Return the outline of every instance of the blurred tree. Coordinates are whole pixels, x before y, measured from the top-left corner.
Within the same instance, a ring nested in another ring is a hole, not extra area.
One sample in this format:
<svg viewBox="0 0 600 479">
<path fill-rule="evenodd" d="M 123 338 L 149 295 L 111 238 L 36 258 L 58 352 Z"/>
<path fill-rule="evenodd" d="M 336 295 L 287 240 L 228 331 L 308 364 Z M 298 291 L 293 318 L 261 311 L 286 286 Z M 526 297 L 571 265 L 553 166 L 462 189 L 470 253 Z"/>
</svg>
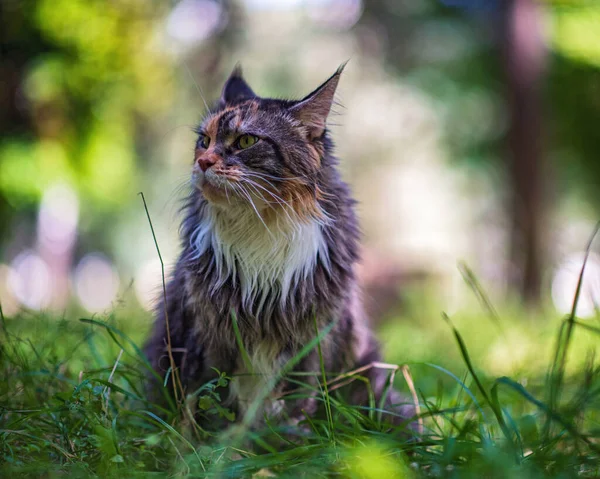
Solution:
<svg viewBox="0 0 600 479">
<path fill-rule="evenodd" d="M 547 169 L 544 165 L 545 155 L 542 149 L 543 119 L 541 104 L 541 81 L 545 62 L 546 50 L 542 40 L 541 11 L 535 0 L 508 0 L 503 4 L 502 19 L 500 23 L 502 49 L 504 53 L 507 100 L 509 112 L 509 128 L 507 133 L 508 155 L 507 161 L 509 182 L 511 187 L 510 210 L 512 224 L 510 257 L 514 278 L 510 278 L 526 303 L 534 306 L 538 304 L 541 298 L 542 269 L 546 248 L 543 239 L 543 232 L 546 214 L 545 185 Z"/>
<path fill-rule="evenodd" d="M 595 130 L 600 117 L 600 7 L 592 2 L 571 3 L 544 1 L 547 12 L 541 12 L 542 3 L 532 0 L 488 0 L 403 0 L 399 1 L 365 2 L 365 11 L 359 25 L 359 38 L 366 49 L 373 45 L 372 37 L 376 36 L 386 62 L 406 81 L 415 82 L 429 93 L 445 119 L 446 140 L 455 160 L 489 170 L 492 165 L 503 171 L 507 189 L 511 194 L 506 208 L 512 224 L 510 286 L 529 304 L 539 303 L 547 246 L 544 242 L 549 194 L 547 159 L 557 171 L 556 180 L 563 191 L 586 191 L 598 210 L 600 206 L 600 163 L 596 160 L 600 145 L 600 137 Z M 548 15 L 552 15 L 553 24 L 552 37 L 543 38 L 541 25 Z M 546 68 L 544 40 L 550 39 L 552 51 Z M 542 121 L 550 132 L 547 143 L 542 131 Z"/>
<path fill-rule="evenodd" d="M 106 2 L 99 0 L 11 0 L 0 2 L 0 75 L 3 83 L 0 108 L 0 226 L 10 228 L 10 217 L 17 210 L 34 209 L 44 189 L 55 182 L 66 182 L 76 189 L 83 200 L 83 210 L 108 211 L 118 207 L 135 186 L 136 142 L 137 125 L 149 120 L 170 104 L 173 92 L 172 74 L 168 57 L 157 45 L 158 23 L 169 5 L 125 0 Z"/>
</svg>

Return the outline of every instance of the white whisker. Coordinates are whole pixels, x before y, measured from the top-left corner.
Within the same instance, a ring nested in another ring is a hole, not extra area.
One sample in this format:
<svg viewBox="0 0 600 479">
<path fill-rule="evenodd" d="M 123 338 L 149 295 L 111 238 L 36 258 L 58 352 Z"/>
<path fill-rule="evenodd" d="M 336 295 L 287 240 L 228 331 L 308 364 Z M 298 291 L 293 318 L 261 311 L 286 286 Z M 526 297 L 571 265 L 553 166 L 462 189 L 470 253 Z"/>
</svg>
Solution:
<svg viewBox="0 0 600 479">
<path fill-rule="evenodd" d="M 263 181 L 270 186 L 275 189 L 277 189 L 277 187 L 270 181 L 257 175 L 252 173 L 247 172 L 243 175 L 242 179 L 247 179 L 248 177 L 253 178 L 257 178 L 262 181 Z"/>
<path fill-rule="evenodd" d="M 264 191 L 276 200 L 271 203 L 284 204 L 291 207 L 289 203 L 279 196 L 261 185 L 254 181 L 246 178 L 242 178 L 240 183 L 251 185 L 259 188 Z M 268 202 L 265 197 L 261 198 L 266 202 Z"/>
<path fill-rule="evenodd" d="M 191 71 L 188 66 L 184 58 L 183 63 L 183 64 L 188 73 L 198 92 L 203 102 L 207 112 L 211 110 L 210 109 L 207 103 L 201 90 L 199 85 L 194 78 Z"/>
<path fill-rule="evenodd" d="M 293 220 L 285 206 L 289 207 L 293 214 L 297 216 L 291 205 L 280 197 L 257 183 L 250 180 L 246 179 L 241 181 L 249 185 L 247 186 L 253 187 L 257 194 L 271 209 L 275 210 L 275 208 L 271 205 L 276 204 L 282 206 L 282 210 L 290 221 L 290 224 L 295 224 L 299 222 Z M 255 188 L 258 187 L 265 191 L 273 197 L 277 201 L 269 201 Z"/>
<path fill-rule="evenodd" d="M 253 170 L 251 173 L 252 174 L 263 178 L 267 178 L 272 179 L 276 181 L 280 181 L 284 182 L 285 181 L 298 180 L 302 179 L 303 180 L 310 180 L 310 178 L 306 176 L 284 177 L 277 177 Z M 245 172 L 246 175 L 249 172 Z"/>
<path fill-rule="evenodd" d="M 243 196 L 247 198 L 249 203 L 253 209 L 257 216 L 268 232 L 272 235 L 272 233 L 264 221 L 261 215 L 257 209 L 248 191 L 246 190 L 240 182 L 236 185 L 240 187 L 239 191 L 243 194 Z"/>
</svg>

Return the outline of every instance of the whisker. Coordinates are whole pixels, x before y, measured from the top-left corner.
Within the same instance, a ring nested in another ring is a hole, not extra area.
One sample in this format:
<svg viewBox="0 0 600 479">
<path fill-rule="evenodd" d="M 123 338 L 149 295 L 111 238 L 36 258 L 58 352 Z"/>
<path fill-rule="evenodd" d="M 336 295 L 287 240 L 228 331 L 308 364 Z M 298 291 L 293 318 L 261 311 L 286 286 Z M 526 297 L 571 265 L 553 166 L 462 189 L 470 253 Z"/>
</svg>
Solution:
<svg viewBox="0 0 600 479">
<path fill-rule="evenodd" d="M 271 182 L 257 175 L 250 173 L 246 173 L 242 176 L 242 180 L 243 179 L 247 177 L 257 178 L 266 183 L 275 189 L 277 189 L 277 187 Z"/>
<path fill-rule="evenodd" d="M 293 219 L 290 215 L 287 208 L 284 206 L 288 206 L 294 215 L 297 216 L 291 205 L 269 191 L 265 189 L 268 193 L 280 199 L 283 202 L 281 203 L 277 201 L 271 202 L 266 199 L 256 188 L 256 186 L 261 186 L 255 183 L 248 183 L 248 186 L 253 188 L 257 194 L 272 210 L 276 211 L 272 205 L 275 204 L 282 206 L 282 210 L 285 214 L 289 220 L 289 224 L 296 230 L 298 226 L 298 222 Z M 281 230 L 281 226 L 277 220 L 278 228 L 282 234 L 287 234 Z"/>
<path fill-rule="evenodd" d="M 276 202 L 271 202 L 266 199 L 256 188 L 255 185 L 251 184 L 247 184 L 248 187 L 252 188 L 252 190 L 260 199 L 266 203 L 268 207 L 272 209 L 274 211 L 276 211 L 275 206 L 274 208 L 273 203 L 280 204 Z M 281 228 L 279 228 L 280 232 L 281 232 Z M 279 227 L 279 223 L 278 226 Z"/>
<path fill-rule="evenodd" d="M 274 237 L 273 233 L 270 230 L 264 221 L 262 217 L 258 211 L 251 198 L 250 194 L 246 191 L 241 183 L 236 184 L 238 185 L 234 185 L 239 187 L 239 191 L 248 199 L 248 201 L 252 207 L 259 219 L 266 229 L 271 236 Z"/>
<path fill-rule="evenodd" d="M 273 179 L 277 181 L 286 181 L 298 179 L 303 179 L 311 181 L 310 177 L 305 176 L 301 176 L 285 178 L 277 177 L 254 171 L 250 172 L 245 172 L 244 175 L 247 176 L 251 176 L 263 179 L 263 181 L 267 181 L 263 178 L 269 178 Z M 334 196 L 321 190 L 321 194 L 325 197 L 332 197 Z"/>
<path fill-rule="evenodd" d="M 183 63 L 183 64 L 188 73 L 198 92 L 203 102 L 207 112 L 211 110 L 210 109 L 198 84 L 194 78 L 184 58 Z"/>
<path fill-rule="evenodd" d="M 241 180 L 242 183 L 248 184 L 261 189 L 266 192 L 271 196 L 278 201 L 272 202 L 274 203 L 281 204 L 285 204 L 291 207 L 291 205 L 282 198 L 266 188 L 252 180 L 243 178 Z M 263 201 L 267 201 L 266 198 L 262 197 Z"/>
<path fill-rule="evenodd" d="M 241 181 L 249 185 L 260 188 L 277 200 L 275 203 L 288 206 L 294 215 L 294 216 L 298 216 L 297 215 L 291 204 L 282 198 L 266 188 L 259 184 L 254 181 L 247 178 L 242 178 Z M 334 219 L 331 215 L 321 208 L 320 209 L 324 219 L 317 219 L 317 221 L 320 225 L 324 226 L 334 221 Z M 296 223 L 290 216 L 286 208 L 282 208 L 284 212 L 292 224 Z M 267 201 L 261 193 L 260 195 L 261 199 L 266 202 L 270 206 L 271 202 Z"/>
<path fill-rule="evenodd" d="M 274 209 L 272 205 L 274 203 L 278 204 L 278 202 L 274 201 L 270 201 L 265 198 L 256 187 L 256 184 L 248 183 L 250 182 L 245 182 L 246 185 L 250 187 L 255 194 L 270 207 Z"/>
<path fill-rule="evenodd" d="M 306 180 L 310 180 L 310 178 L 306 176 L 285 177 L 278 177 L 264 173 L 255 171 L 251 171 L 253 172 L 246 172 L 243 174 L 252 174 L 260 177 L 273 179 L 277 181 L 286 181 L 302 179 Z"/>
<path fill-rule="evenodd" d="M 230 204 L 230 199 L 228 193 L 228 185 L 225 185 L 225 189 L 224 187 L 226 197 L 227 199 L 228 204 L 230 205 L 231 203 Z"/>
<path fill-rule="evenodd" d="M 177 184 L 172 189 L 164 203 L 162 211 L 164 212 L 167 208 L 172 208 L 176 205 L 176 200 L 181 200 L 187 196 L 187 195 L 183 193 L 188 193 L 192 186 L 192 181 L 188 174 L 182 175 L 173 182 Z M 170 209 L 168 210 L 172 213 L 175 211 Z"/>
<path fill-rule="evenodd" d="M 282 198 L 266 188 L 251 180 L 247 179 L 242 179 L 243 182 L 254 188 L 257 193 L 261 198 L 264 202 L 265 201 L 273 210 L 276 209 L 271 206 L 272 203 L 280 205 L 289 207 L 293 214 L 296 216 L 295 212 L 291 204 L 286 201 Z M 257 186 L 273 197 L 274 199 L 279 200 L 273 202 L 269 201 L 261 194 L 256 189 Z M 288 218 L 292 225 L 296 224 L 285 207 L 282 208 L 282 209 Z"/>
</svg>

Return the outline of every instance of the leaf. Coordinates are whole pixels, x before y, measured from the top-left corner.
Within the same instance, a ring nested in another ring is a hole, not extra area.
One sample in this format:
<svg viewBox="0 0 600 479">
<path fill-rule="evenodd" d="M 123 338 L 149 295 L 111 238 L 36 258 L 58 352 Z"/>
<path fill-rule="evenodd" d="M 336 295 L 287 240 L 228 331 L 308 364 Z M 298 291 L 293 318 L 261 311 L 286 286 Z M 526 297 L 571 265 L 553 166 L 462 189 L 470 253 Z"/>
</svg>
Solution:
<svg viewBox="0 0 600 479">
<path fill-rule="evenodd" d="M 204 411 L 209 410 L 214 404 L 214 400 L 210 397 L 205 395 L 198 398 L 198 407 Z"/>
</svg>

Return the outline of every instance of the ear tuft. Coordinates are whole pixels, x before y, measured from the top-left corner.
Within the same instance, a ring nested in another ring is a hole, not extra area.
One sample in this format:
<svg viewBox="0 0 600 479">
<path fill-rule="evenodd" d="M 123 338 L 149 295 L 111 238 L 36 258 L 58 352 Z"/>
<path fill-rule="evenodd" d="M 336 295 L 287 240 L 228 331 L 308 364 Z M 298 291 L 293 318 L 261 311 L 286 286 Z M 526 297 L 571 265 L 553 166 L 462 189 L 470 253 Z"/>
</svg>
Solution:
<svg viewBox="0 0 600 479">
<path fill-rule="evenodd" d="M 246 82 L 243 77 L 241 65 L 238 62 L 224 85 L 221 95 L 220 103 L 223 105 L 232 104 L 257 97 L 250 87 Z"/>
<path fill-rule="evenodd" d="M 290 113 L 301 122 L 309 129 L 310 140 L 321 137 L 326 127 L 326 121 L 331 109 L 339 80 L 347 61 L 338 68 L 334 74 L 315 90 L 304 98 L 289 108 Z"/>
</svg>

